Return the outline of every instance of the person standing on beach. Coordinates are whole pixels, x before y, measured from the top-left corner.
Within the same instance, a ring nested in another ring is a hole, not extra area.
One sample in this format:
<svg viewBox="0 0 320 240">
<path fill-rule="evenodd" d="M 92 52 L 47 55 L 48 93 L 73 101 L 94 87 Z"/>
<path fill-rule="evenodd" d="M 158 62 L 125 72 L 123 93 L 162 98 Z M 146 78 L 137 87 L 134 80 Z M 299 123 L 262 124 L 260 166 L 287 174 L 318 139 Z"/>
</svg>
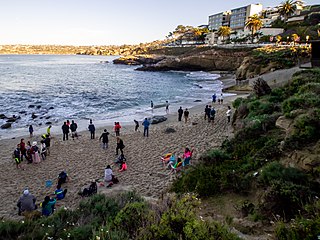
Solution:
<svg viewBox="0 0 320 240">
<path fill-rule="evenodd" d="M 78 140 L 78 136 L 77 131 L 76 131 L 78 126 L 77 125 L 74 121 L 73 119 L 72 122 L 70 126 L 71 133 L 72 135 L 71 134 L 73 141 L 75 136 Z"/>
<path fill-rule="evenodd" d="M 145 119 L 142 123 L 142 124 L 144 127 L 144 138 L 147 134 L 147 138 L 148 136 L 150 123 L 148 119 L 146 117 Z"/>
<path fill-rule="evenodd" d="M 186 108 L 184 112 L 185 123 L 189 122 L 188 121 L 189 116 L 189 112 L 187 108 Z"/>
<path fill-rule="evenodd" d="M 119 136 L 117 136 L 116 141 L 117 141 L 116 150 L 116 155 L 118 155 L 118 150 L 120 149 L 121 154 L 123 154 L 123 149 L 125 146 L 122 139 L 121 140 Z"/>
<path fill-rule="evenodd" d="M 46 136 L 44 140 L 46 146 L 47 152 L 48 157 L 50 155 L 50 151 L 51 141 L 50 134 L 46 134 Z"/>
<path fill-rule="evenodd" d="M 221 93 L 220 98 L 220 104 L 223 104 L 223 93 Z"/>
<path fill-rule="evenodd" d="M 134 120 L 135 124 L 135 132 L 138 131 L 139 126 L 139 122 L 136 120 Z M 140 132 L 140 131 L 139 130 L 139 132 Z"/>
<path fill-rule="evenodd" d="M 152 100 L 151 101 L 151 107 L 152 111 L 154 107 L 154 104 Z"/>
<path fill-rule="evenodd" d="M 17 147 L 14 151 L 13 156 L 14 154 L 14 159 L 16 164 L 16 168 L 19 169 L 22 167 L 20 165 L 21 161 L 21 157 L 22 159 L 20 148 L 20 144 L 17 144 Z"/>
<path fill-rule="evenodd" d="M 92 119 L 90 119 L 90 123 L 88 127 L 89 132 L 90 130 L 90 135 L 91 139 L 94 139 L 95 137 L 95 127 L 93 123 L 92 124 Z"/>
<path fill-rule="evenodd" d="M 62 127 L 63 137 L 63 141 L 68 140 L 69 128 L 69 127 L 65 121 Z"/>
<path fill-rule="evenodd" d="M 182 121 L 181 120 L 183 114 L 183 110 L 181 106 L 180 107 L 178 111 L 178 121 Z"/>
<path fill-rule="evenodd" d="M 107 132 L 107 129 L 104 129 L 104 131 L 101 135 L 99 139 L 100 142 L 102 138 L 102 141 L 103 149 L 107 149 L 108 147 L 108 138 L 109 132 Z"/>
<path fill-rule="evenodd" d="M 26 151 L 27 153 L 26 144 L 24 142 L 24 141 L 23 137 L 20 142 L 20 146 L 21 156 L 21 161 L 23 161 L 23 157 L 24 155 L 27 160 Z"/>
<path fill-rule="evenodd" d="M 204 120 L 208 119 L 207 118 L 208 114 L 208 105 L 206 105 L 205 108 L 204 113 L 205 111 Z"/>
<path fill-rule="evenodd" d="M 34 130 L 32 125 L 29 125 L 29 129 L 30 139 L 33 135 Z"/>
<path fill-rule="evenodd" d="M 216 95 L 215 92 L 212 96 L 212 105 L 216 103 Z"/>
<path fill-rule="evenodd" d="M 210 117 L 211 109 L 211 105 L 209 105 L 206 112 L 208 118 L 208 122 L 210 122 Z"/>
<path fill-rule="evenodd" d="M 120 130 L 121 126 L 119 122 L 115 122 L 115 124 L 114 128 L 116 136 L 120 136 Z"/>
<path fill-rule="evenodd" d="M 210 120 L 213 124 L 214 122 L 216 112 L 213 106 L 212 105 L 210 112 Z"/>
<path fill-rule="evenodd" d="M 47 129 L 47 134 L 50 135 L 51 134 L 51 130 L 52 126 L 50 124 L 49 127 Z"/>
<path fill-rule="evenodd" d="M 169 105 L 168 101 L 166 101 L 166 105 L 165 106 L 166 110 L 166 114 L 170 113 L 169 112 Z"/>
<path fill-rule="evenodd" d="M 232 113 L 230 105 L 229 107 L 228 105 L 228 109 L 226 113 L 227 117 L 228 123 L 230 123 L 231 117 L 231 113 Z"/>
</svg>

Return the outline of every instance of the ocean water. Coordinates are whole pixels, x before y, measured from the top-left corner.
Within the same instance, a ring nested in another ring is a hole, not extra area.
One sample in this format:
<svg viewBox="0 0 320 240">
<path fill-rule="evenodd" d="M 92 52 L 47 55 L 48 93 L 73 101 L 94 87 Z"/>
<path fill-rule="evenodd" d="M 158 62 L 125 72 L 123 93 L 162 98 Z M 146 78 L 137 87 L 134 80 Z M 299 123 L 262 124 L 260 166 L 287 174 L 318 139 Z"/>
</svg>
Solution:
<svg viewBox="0 0 320 240">
<path fill-rule="evenodd" d="M 163 115 L 165 112 L 163 107 L 156 108 L 153 112 L 150 108 L 151 99 L 157 107 L 169 100 L 170 110 L 176 112 L 179 106 L 190 107 L 200 104 L 210 100 L 213 92 L 221 93 L 222 81 L 216 80 L 220 75 L 201 72 L 180 72 L 176 71 L 164 72 L 147 72 L 135 71 L 136 66 L 116 65 L 112 64 L 112 60 L 117 57 L 74 55 L 76 56 L 52 55 L 0 55 L 0 114 L 21 116 L 19 120 L 12 124 L 12 128 L 7 130 L 0 130 L 0 138 L 19 132 L 27 133 L 27 125 L 32 124 L 36 130 L 44 128 L 49 120 L 54 125 L 58 125 L 67 119 L 74 120 L 81 122 L 91 119 L 100 124 L 111 123 L 115 121 L 129 122 L 135 119 L 141 120 L 145 117 L 153 115 Z M 0 125 L 4 124 L 7 120 L 0 120 Z M 39 117 L 32 119 L 32 113 Z M 199 99 L 203 102 L 194 102 Z"/>
</svg>

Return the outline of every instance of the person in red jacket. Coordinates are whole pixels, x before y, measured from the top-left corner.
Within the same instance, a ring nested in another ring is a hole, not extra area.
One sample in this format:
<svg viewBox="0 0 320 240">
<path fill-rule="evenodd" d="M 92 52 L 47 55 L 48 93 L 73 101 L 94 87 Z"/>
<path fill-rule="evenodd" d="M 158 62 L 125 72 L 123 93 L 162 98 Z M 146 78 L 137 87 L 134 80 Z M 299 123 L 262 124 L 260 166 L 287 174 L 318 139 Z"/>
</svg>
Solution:
<svg viewBox="0 0 320 240">
<path fill-rule="evenodd" d="M 115 124 L 114 128 L 116 136 L 120 136 L 120 130 L 121 126 L 119 122 L 115 122 Z"/>
</svg>

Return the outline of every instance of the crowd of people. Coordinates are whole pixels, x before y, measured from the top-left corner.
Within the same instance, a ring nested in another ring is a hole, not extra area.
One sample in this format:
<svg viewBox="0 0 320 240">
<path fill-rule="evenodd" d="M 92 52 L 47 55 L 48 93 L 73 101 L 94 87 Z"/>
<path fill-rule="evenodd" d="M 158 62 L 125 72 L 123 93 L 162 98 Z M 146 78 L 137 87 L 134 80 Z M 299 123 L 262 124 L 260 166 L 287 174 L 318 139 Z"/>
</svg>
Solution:
<svg viewBox="0 0 320 240">
<path fill-rule="evenodd" d="M 57 202 L 65 198 L 67 194 L 67 189 L 62 188 L 63 184 L 69 181 L 69 177 L 65 171 L 62 171 L 58 177 L 56 189 L 52 195 L 46 196 L 41 204 L 36 205 L 36 198 L 31 194 L 29 189 L 25 189 L 17 204 L 19 215 L 26 211 L 35 211 L 40 205 L 42 215 L 47 216 L 51 215 L 54 211 Z M 36 141 L 25 143 L 23 138 L 21 139 L 13 153 L 17 170 L 21 168 L 21 164 L 24 160 L 29 164 L 37 164 L 46 159 L 50 155 L 51 135 L 51 124 L 47 129 L 46 133 L 41 136 L 40 146 Z M 124 154 L 125 143 L 120 137 L 120 129 L 122 128 L 119 122 L 114 122 L 114 131 L 116 142 L 116 146 L 115 153 L 117 157 L 112 164 L 108 164 L 104 171 L 103 184 L 109 188 L 114 184 L 119 182 L 118 178 L 114 175 L 112 168 L 117 168 L 119 173 L 126 171 L 128 167 L 126 158 Z M 186 147 L 182 155 L 174 153 L 167 154 L 161 159 L 163 164 L 166 169 L 170 169 L 171 174 L 179 171 L 184 167 L 190 165 L 193 151 Z M 79 138 L 77 122 L 73 121 L 66 120 L 61 127 L 62 133 L 62 141 L 67 141 L 71 131 L 71 138 L 74 140 Z M 223 93 L 217 98 L 215 93 L 212 97 L 212 104 L 205 107 L 204 119 L 213 123 L 215 119 L 216 111 L 214 107 L 218 99 L 218 104 L 223 104 Z M 90 185 L 82 190 L 79 194 L 84 197 L 97 193 L 97 180 L 92 180 Z M 108 149 L 110 133 L 105 128 L 99 138 L 103 149 Z M 189 109 L 180 107 L 178 110 L 178 122 L 182 121 L 182 117 L 184 117 L 184 122 L 189 123 Z M 144 137 L 149 137 L 150 120 L 146 117 L 141 123 L 144 129 L 143 134 Z M 95 139 L 95 133 L 96 129 L 91 118 L 88 127 L 91 139 Z M 228 123 L 230 124 L 232 112 L 231 107 L 227 106 L 226 114 Z M 140 124 L 138 120 L 134 120 L 134 131 L 138 133 Z M 31 124 L 29 130 L 30 137 L 33 137 L 34 130 Z M 166 100 L 165 109 L 169 113 L 169 104 Z M 154 107 L 152 100 L 151 102 L 151 108 Z"/>
</svg>

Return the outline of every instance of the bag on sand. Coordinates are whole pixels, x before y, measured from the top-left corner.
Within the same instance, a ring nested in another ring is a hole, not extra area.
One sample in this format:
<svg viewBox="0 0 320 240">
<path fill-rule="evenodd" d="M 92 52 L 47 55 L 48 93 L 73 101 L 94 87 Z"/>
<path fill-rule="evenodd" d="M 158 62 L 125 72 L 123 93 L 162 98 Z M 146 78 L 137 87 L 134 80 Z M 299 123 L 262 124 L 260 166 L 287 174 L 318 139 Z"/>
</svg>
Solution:
<svg viewBox="0 0 320 240">
<path fill-rule="evenodd" d="M 112 182 L 115 184 L 119 183 L 119 181 L 113 174 L 112 176 Z"/>
</svg>

